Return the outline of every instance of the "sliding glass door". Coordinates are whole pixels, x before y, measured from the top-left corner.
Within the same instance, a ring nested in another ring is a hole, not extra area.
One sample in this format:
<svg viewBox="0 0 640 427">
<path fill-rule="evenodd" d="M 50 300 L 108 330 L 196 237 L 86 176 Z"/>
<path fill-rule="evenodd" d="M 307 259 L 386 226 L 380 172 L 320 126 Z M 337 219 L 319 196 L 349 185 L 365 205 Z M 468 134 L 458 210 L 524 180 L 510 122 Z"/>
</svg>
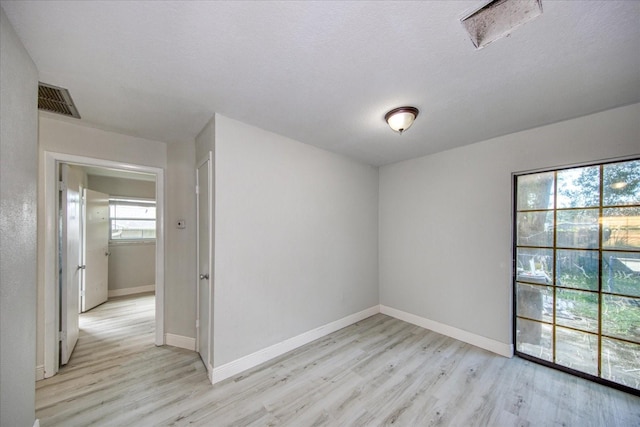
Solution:
<svg viewBox="0 0 640 427">
<path fill-rule="evenodd" d="M 640 389 L 640 159 L 606 164 L 520 175 L 515 177 L 514 282 L 516 354 L 531 359 L 636 392 Z"/>
</svg>

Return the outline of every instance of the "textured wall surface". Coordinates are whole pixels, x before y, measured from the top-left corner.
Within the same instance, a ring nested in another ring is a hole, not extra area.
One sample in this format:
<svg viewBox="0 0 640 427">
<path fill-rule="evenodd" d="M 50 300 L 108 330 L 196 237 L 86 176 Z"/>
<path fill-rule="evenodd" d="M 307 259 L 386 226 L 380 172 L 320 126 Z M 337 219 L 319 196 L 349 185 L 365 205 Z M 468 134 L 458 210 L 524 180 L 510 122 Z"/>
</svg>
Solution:
<svg viewBox="0 0 640 427">
<path fill-rule="evenodd" d="M 155 197 L 155 181 L 147 181 L 124 178 L 88 175 L 88 188 L 104 193 L 115 196 L 154 199 Z"/>
<path fill-rule="evenodd" d="M 155 243 L 123 243 L 109 244 L 110 257 L 109 255 L 108 282 L 108 289 L 112 290 L 155 285 L 155 257 L 156 247 Z"/>
<path fill-rule="evenodd" d="M 378 169 L 216 114 L 215 133 L 215 207 L 214 350 L 214 367 L 218 366 L 378 304 Z"/>
<path fill-rule="evenodd" d="M 167 206 L 165 218 L 166 226 L 166 248 L 167 254 L 165 267 L 166 297 L 166 333 L 195 338 L 196 300 L 196 234 L 195 165 L 194 161 L 195 151 L 195 142 L 188 142 L 167 145 Z M 176 228 L 179 219 L 185 220 L 185 229 Z"/>
<path fill-rule="evenodd" d="M 380 169 L 380 270 L 381 304 L 507 344 L 511 343 L 512 310 L 511 293 L 512 173 L 543 168 L 550 168 L 640 154 L 640 104 L 625 107 L 505 136 L 425 157 L 385 166 Z"/>
<path fill-rule="evenodd" d="M 38 130 L 37 99 L 38 71 L 15 33 L 4 12 L 0 9 L 0 228 L 1 232 L 0 247 L 0 426 L 33 426 L 35 417 L 35 368 L 36 302 L 37 148 L 37 134 Z"/>
</svg>

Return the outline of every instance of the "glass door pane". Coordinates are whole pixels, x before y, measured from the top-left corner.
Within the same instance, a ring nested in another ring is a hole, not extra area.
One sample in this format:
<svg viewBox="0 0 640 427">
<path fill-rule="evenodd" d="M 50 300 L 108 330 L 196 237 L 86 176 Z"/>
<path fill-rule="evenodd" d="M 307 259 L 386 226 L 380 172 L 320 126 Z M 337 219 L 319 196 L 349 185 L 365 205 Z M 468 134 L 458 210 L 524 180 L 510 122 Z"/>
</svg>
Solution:
<svg viewBox="0 0 640 427">
<path fill-rule="evenodd" d="M 640 159 L 517 176 L 515 181 L 514 246 L 515 345 L 517 354 L 605 382 L 640 390 Z"/>
</svg>

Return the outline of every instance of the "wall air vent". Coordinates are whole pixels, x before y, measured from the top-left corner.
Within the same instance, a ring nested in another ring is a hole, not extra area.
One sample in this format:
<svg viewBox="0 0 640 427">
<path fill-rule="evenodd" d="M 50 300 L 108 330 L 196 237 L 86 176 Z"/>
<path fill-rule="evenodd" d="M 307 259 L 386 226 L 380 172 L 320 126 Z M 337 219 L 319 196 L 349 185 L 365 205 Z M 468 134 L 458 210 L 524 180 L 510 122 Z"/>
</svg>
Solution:
<svg viewBox="0 0 640 427">
<path fill-rule="evenodd" d="M 39 82 L 38 91 L 38 109 L 67 116 L 74 117 L 79 119 L 81 118 L 77 109 L 67 89 Z"/>
<path fill-rule="evenodd" d="M 461 19 L 462 24 L 469 34 L 471 40 L 477 49 L 481 49 L 490 43 L 501 38 L 508 36 L 518 27 L 528 22 L 542 14 L 542 7 L 541 0 L 492 0 L 482 6 Z"/>
</svg>

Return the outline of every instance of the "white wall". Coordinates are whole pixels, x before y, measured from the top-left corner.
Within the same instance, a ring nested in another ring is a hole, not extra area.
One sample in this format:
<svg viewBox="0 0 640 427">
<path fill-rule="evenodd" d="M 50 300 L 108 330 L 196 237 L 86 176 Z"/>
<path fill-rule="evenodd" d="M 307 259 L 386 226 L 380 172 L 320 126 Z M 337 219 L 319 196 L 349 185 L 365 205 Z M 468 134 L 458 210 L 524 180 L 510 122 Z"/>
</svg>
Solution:
<svg viewBox="0 0 640 427">
<path fill-rule="evenodd" d="M 88 177 L 84 170 L 80 167 L 71 165 L 69 167 L 69 173 L 75 175 L 75 180 L 80 183 L 81 189 L 88 188 Z"/>
<path fill-rule="evenodd" d="M 195 164 L 194 160 L 195 152 L 195 142 L 191 142 L 168 144 L 167 149 L 167 179 L 166 240 L 167 244 L 166 273 L 165 281 L 168 285 L 165 290 L 167 321 L 166 327 L 167 333 L 195 339 L 196 297 L 196 257 Z M 180 218 L 186 221 L 186 229 L 177 229 L 177 222 Z"/>
<path fill-rule="evenodd" d="M 204 159 L 210 151 L 215 155 L 215 131 L 216 115 L 214 115 L 210 121 L 204 127 L 196 138 L 195 143 L 195 163 L 197 163 Z"/>
<path fill-rule="evenodd" d="M 344 157 L 217 115 L 215 119 L 215 251 L 213 361 L 216 367 L 378 304 L 377 260 L 378 256 L 378 175 L 377 168 L 352 161 Z"/>
<path fill-rule="evenodd" d="M 37 100 L 38 70 L 7 19 L 4 10 L 0 9 L 0 158 L 0 227 L 2 235 L 0 241 L 0 426 L 33 426 L 35 418 L 35 387 L 36 291 L 36 272 L 34 266 L 36 260 L 37 158 L 37 133 L 38 129 Z"/>
<path fill-rule="evenodd" d="M 93 190 L 112 195 L 116 195 L 122 197 L 131 197 L 138 198 L 155 199 L 155 181 L 147 181 L 125 178 L 88 175 L 88 188 Z"/>
<path fill-rule="evenodd" d="M 155 285 L 155 258 L 156 246 L 154 242 L 119 242 L 109 244 L 108 286 L 109 291 L 128 289 L 151 286 Z"/>
<path fill-rule="evenodd" d="M 39 142 L 41 151 L 45 150 L 54 152 L 84 156 L 100 159 L 161 168 L 166 168 L 167 156 L 167 149 L 165 143 L 104 130 L 92 127 L 75 119 L 58 118 L 53 113 L 39 112 Z"/>
<path fill-rule="evenodd" d="M 512 195 L 512 172 L 569 165 L 640 154 L 640 103 L 493 139 L 429 156 L 380 167 L 380 297 L 383 305 L 508 345 L 512 343 L 511 269 Z"/>
</svg>

